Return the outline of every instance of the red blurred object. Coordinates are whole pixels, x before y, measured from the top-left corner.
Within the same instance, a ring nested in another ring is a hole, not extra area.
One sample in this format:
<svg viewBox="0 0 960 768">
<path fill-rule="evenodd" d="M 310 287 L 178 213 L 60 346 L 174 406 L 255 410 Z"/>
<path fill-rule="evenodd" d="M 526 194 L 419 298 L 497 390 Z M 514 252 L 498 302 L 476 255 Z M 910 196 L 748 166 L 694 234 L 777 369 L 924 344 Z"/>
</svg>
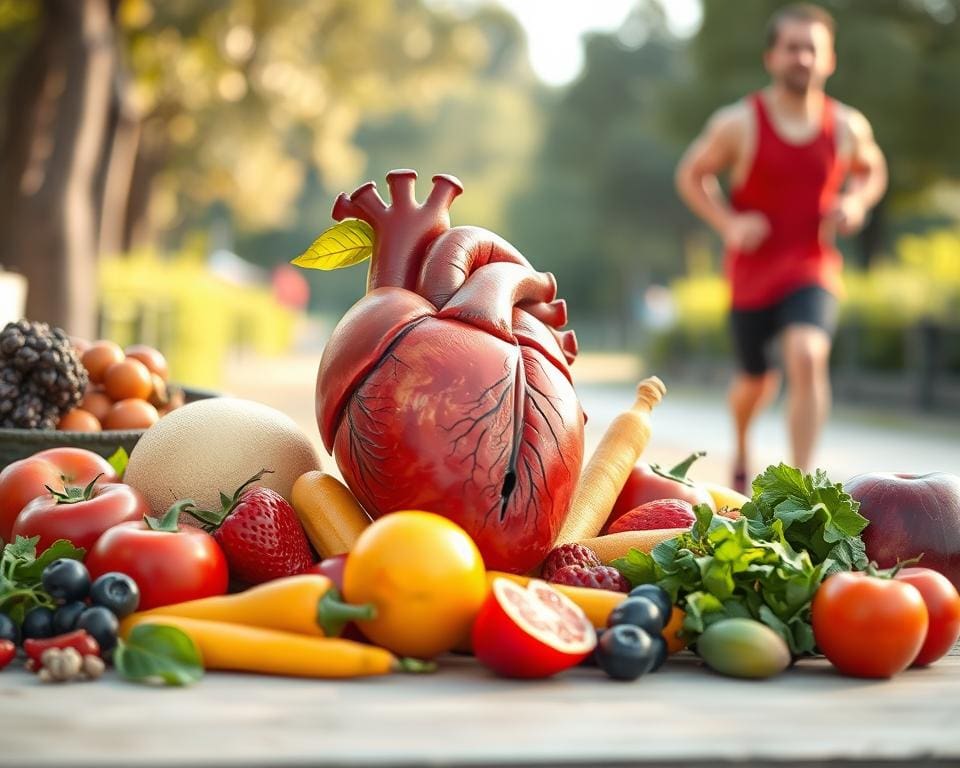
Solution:
<svg viewBox="0 0 960 768">
<path fill-rule="evenodd" d="M 278 303 L 291 308 L 299 310 L 305 309 L 309 303 L 310 293 L 309 283 L 300 270 L 288 264 L 283 264 L 274 269 L 272 275 L 272 287 L 274 297 Z"/>
</svg>

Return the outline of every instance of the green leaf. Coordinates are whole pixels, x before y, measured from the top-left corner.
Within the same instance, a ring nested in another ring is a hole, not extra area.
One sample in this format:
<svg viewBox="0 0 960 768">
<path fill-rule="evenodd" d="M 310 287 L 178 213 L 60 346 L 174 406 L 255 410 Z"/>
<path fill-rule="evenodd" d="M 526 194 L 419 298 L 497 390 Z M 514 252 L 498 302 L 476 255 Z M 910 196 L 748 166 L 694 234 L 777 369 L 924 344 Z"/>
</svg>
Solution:
<svg viewBox="0 0 960 768">
<path fill-rule="evenodd" d="M 363 262 L 372 255 L 375 236 L 372 227 L 365 222 L 357 219 L 347 219 L 336 224 L 325 231 L 312 243 L 304 253 L 290 262 L 294 265 L 309 269 L 332 270 L 352 266 Z"/>
<path fill-rule="evenodd" d="M 203 675 L 202 657 L 194 641 L 180 629 L 160 624 L 141 624 L 133 629 L 126 641 L 120 641 L 114 654 L 114 664 L 119 674 L 127 680 L 144 683 L 160 683 L 177 686 L 190 684 L 201 679 Z"/>
<path fill-rule="evenodd" d="M 123 446 L 121 446 L 106 460 L 114 470 L 118 477 L 122 479 L 125 473 L 129 460 L 129 455 Z"/>
<path fill-rule="evenodd" d="M 85 553 L 85 549 L 74 546 L 69 540 L 59 539 L 52 544 L 35 559 L 28 560 L 24 559 L 17 566 L 14 572 L 15 580 L 22 582 L 39 582 L 43 571 L 49 564 L 58 559 L 69 559 L 82 560 Z"/>
<path fill-rule="evenodd" d="M 609 564 L 615 568 L 634 586 L 656 582 L 658 578 L 658 572 L 656 564 L 651 555 L 631 547 L 626 556 L 614 560 Z"/>
</svg>

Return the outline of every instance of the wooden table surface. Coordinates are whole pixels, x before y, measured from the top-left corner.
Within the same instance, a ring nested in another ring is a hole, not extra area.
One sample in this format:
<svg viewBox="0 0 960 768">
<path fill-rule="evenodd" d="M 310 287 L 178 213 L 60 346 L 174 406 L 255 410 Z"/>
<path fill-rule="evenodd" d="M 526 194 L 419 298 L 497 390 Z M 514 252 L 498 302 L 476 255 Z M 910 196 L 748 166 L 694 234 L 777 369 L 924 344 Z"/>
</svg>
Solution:
<svg viewBox="0 0 960 768">
<path fill-rule="evenodd" d="M 719 760 L 791 767 L 812 762 L 885 761 L 886 765 L 960 765 L 960 656 L 950 656 L 928 669 L 912 670 L 886 682 L 842 678 L 822 659 L 806 660 L 772 681 L 744 681 L 720 677 L 706 670 L 695 656 L 685 653 L 671 659 L 661 671 L 633 683 L 611 682 L 595 669 L 577 668 L 551 680 L 527 682 L 496 679 L 467 657 L 445 658 L 437 674 L 343 681 L 312 681 L 212 673 L 188 689 L 151 689 L 122 682 L 110 674 L 100 682 L 59 686 L 43 685 L 25 671 L 9 669 L 0 674 L 0 766 L 249 765 L 345 766 L 366 765 L 709 765 Z"/>
</svg>

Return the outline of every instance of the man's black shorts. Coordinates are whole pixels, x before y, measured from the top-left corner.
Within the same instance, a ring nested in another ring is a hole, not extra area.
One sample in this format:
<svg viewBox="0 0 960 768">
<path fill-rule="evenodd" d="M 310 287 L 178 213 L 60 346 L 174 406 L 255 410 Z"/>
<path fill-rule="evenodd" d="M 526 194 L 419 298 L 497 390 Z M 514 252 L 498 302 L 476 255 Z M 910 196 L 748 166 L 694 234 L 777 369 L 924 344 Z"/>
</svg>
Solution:
<svg viewBox="0 0 960 768">
<path fill-rule="evenodd" d="M 731 313 L 731 326 L 734 348 L 740 368 L 750 375 L 761 375 L 772 367 L 769 357 L 771 343 L 787 325 L 802 324 L 820 327 L 832 336 L 836 328 L 839 303 L 834 295 L 821 286 L 813 285 L 801 288 L 790 294 L 774 305 L 760 309 L 740 310 L 734 309 Z"/>
</svg>

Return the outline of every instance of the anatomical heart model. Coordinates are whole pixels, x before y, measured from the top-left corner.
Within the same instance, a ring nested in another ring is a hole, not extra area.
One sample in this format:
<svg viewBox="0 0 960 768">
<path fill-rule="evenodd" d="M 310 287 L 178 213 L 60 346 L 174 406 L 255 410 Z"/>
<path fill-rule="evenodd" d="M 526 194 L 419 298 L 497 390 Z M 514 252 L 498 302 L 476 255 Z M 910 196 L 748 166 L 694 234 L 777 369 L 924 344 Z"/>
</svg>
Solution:
<svg viewBox="0 0 960 768">
<path fill-rule="evenodd" d="M 556 299 L 555 277 L 535 270 L 517 249 L 494 233 L 478 227 L 450 227 L 449 207 L 463 189 L 456 177 L 434 176 L 432 189 L 422 206 L 415 201 L 415 171 L 397 170 L 386 175 L 392 204 L 383 202 L 372 181 L 337 199 L 332 217 L 341 223 L 324 233 L 298 263 L 317 257 L 323 269 L 355 263 L 372 252 L 366 294 L 342 317 L 322 355 L 316 389 L 316 412 L 323 443 L 334 456 L 347 484 L 373 518 L 406 508 L 433 511 L 458 523 L 475 539 L 488 567 L 523 573 L 537 566 L 546 555 L 567 514 L 582 466 L 584 416 L 568 370 L 578 351 L 574 332 L 558 330 L 566 324 L 566 303 Z"/>
</svg>

